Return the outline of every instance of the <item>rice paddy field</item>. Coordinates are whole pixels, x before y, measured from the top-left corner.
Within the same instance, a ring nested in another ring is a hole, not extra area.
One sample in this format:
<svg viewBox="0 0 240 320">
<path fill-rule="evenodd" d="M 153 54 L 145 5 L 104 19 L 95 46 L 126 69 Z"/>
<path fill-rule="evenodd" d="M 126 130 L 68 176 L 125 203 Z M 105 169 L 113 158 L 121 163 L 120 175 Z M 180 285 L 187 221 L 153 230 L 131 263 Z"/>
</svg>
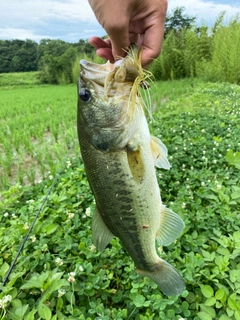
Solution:
<svg viewBox="0 0 240 320">
<path fill-rule="evenodd" d="M 0 319 L 9 320 L 61 319 L 100 320 L 116 319 L 157 320 L 192 320 L 240 320 L 240 116 L 240 87 L 226 83 L 209 83 L 196 79 L 190 79 L 157 83 L 150 90 L 152 115 L 149 122 L 151 133 L 160 138 L 168 148 L 170 162 L 172 166 L 169 171 L 157 170 L 157 175 L 163 201 L 166 205 L 181 216 L 185 223 L 183 234 L 172 244 L 166 247 L 156 247 L 161 258 L 169 262 L 179 271 L 186 283 L 186 290 L 179 296 L 167 298 L 149 278 L 142 278 L 135 273 L 133 263 L 118 239 L 113 239 L 108 247 L 101 254 L 92 246 L 91 219 L 95 205 L 86 177 L 77 142 L 76 121 L 77 89 L 75 85 L 61 86 L 38 85 L 26 75 L 25 84 L 18 84 L 9 76 L 1 81 L 0 92 L 0 282 Z M 4 281 L 10 266 L 29 229 L 29 237 L 8 279 Z M 54 184 L 34 226 L 30 228 L 54 180 Z"/>
</svg>

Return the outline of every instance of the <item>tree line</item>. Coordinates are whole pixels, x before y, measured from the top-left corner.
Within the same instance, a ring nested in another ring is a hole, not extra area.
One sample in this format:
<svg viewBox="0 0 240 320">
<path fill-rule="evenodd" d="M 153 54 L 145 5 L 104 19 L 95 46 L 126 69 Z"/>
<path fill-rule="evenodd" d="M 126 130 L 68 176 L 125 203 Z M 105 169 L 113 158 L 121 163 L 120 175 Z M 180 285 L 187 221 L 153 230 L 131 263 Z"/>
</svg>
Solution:
<svg viewBox="0 0 240 320">
<path fill-rule="evenodd" d="M 54 74 L 64 70 L 72 68 L 72 63 L 76 58 L 77 56 L 84 55 L 93 60 L 95 53 L 95 49 L 85 40 L 80 39 L 78 43 L 70 43 L 60 40 L 42 39 L 39 44 L 31 39 L 23 40 L 15 39 L 13 40 L 0 40 L 0 73 L 19 72 L 40 71 L 40 79 L 42 82 L 57 83 L 57 79 L 54 78 Z M 53 72 L 53 77 L 49 78 L 48 72 Z M 68 82 L 72 82 L 70 78 Z"/>
<path fill-rule="evenodd" d="M 196 17 L 190 17 L 184 13 L 185 7 L 179 7 L 167 16 L 165 25 L 164 40 L 161 54 L 151 65 L 149 69 L 157 80 L 177 79 L 187 77 L 204 77 L 208 80 L 221 80 L 240 84 L 240 61 L 239 57 L 240 47 L 240 24 L 238 15 L 231 20 L 227 26 L 224 22 L 225 12 L 220 14 L 212 28 L 203 24 L 199 27 L 195 26 Z M 79 60 L 83 58 L 99 63 L 104 61 L 95 55 L 95 49 L 91 46 L 87 40 L 80 40 L 76 43 L 70 43 L 60 40 L 42 39 L 39 44 L 29 39 L 25 40 L 0 40 L 0 73 L 10 72 L 39 71 L 39 79 L 41 83 L 62 84 L 75 83 L 79 75 Z"/>
</svg>

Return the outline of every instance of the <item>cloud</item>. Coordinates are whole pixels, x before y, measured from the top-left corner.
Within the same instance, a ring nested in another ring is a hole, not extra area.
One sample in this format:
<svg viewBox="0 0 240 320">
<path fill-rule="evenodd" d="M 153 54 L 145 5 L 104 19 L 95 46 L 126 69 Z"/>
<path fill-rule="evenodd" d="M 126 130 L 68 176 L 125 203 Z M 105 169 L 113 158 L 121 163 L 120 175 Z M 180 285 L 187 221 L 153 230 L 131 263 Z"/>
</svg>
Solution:
<svg viewBox="0 0 240 320">
<path fill-rule="evenodd" d="M 44 35 L 38 34 L 34 34 L 33 30 L 20 28 L 0 28 L 0 39 L 19 39 L 23 40 L 28 39 L 33 39 L 36 41 L 38 41 L 47 37 Z"/>
<path fill-rule="evenodd" d="M 18 0 L 13 0 L 9 1 L 4 1 L 1 5 L 0 34 L 0 39 L 24 39 L 28 38 L 37 41 L 44 38 L 56 39 L 60 39 L 71 42 L 76 42 L 80 39 L 86 39 L 94 35 L 103 36 L 105 32 L 98 23 L 90 6 L 87 0 L 22 0 L 21 2 Z"/>
<path fill-rule="evenodd" d="M 59 39 L 70 42 L 76 42 L 80 39 L 87 39 L 94 35 L 101 36 L 106 34 L 102 27 L 98 23 L 90 6 L 87 0 L 21 0 L 1 0 L 1 6 L 0 33 L 0 39 L 31 39 L 37 41 L 44 38 Z M 177 7 L 186 7 L 185 13 L 190 16 L 197 16 L 197 23 L 203 23 L 212 26 L 220 12 L 227 11 L 226 18 L 227 22 L 240 11 L 240 4 L 233 1 L 226 1 L 225 5 L 223 0 L 210 1 L 204 0 L 169 0 L 169 13 Z"/>
<path fill-rule="evenodd" d="M 229 22 L 232 18 L 236 16 L 237 12 L 240 12 L 240 7 L 239 3 L 229 1 L 225 1 L 228 3 L 218 3 L 221 1 L 215 1 L 191 0 L 171 0 L 169 2 L 168 11 L 169 13 L 177 7 L 185 7 L 185 13 L 190 16 L 197 16 L 197 23 L 201 23 L 203 22 L 208 25 L 212 26 L 216 20 L 216 19 L 221 12 L 226 11 L 225 21 Z"/>
</svg>

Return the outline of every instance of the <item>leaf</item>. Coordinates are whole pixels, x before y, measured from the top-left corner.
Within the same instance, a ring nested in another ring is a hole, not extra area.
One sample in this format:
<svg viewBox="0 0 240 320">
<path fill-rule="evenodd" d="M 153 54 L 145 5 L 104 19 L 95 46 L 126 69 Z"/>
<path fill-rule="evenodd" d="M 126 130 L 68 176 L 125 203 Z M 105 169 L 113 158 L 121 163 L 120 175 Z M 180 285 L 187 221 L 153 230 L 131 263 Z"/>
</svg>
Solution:
<svg viewBox="0 0 240 320">
<path fill-rule="evenodd" d="M 204 303 L 204 305 L 208 306 L 212 306 L 215 305 L 216 301 L 217 300 L 213 297 L 211 297 L 207 299 Z"/>
<path fill-rule="evenodd" d="M 32 309 L 25 317 L 24 319 L 27 320 L 34 320 L 34 316 L 37 311 L 36 309 Z"/>
<path fill-rule="evenodd" d="M 200 285 L 202 294 L 205 296 L 203 297 L 209 298 L 213 296 L 214 294 L 214 292 L 212 288 L 208 285 Z"/>
<path fill-rule="evenodd" d="M 224 298 L 225 292 L 223 288 L 221 288 L 216 292 L 215 297 L 217 300 L 222 300 Z"/>
<path fill-rule="evenodd" d="M 202 311 L 209 314 L 212 318 L 216 317 L 216 313 L 214 309 L 215 308 L 209 307 L 211 306 L 206 306 L 203 304 L 199 305 L 201 306 Z"/>
<path fill-rule="evenodd" d="M 240 190 L 238 192 L 234 192 L 231 194 L 231 197 L 234 200 L 240 198 Z M 240 189 L 240 188 L 239 188 Z"/>
<path fill-rule="evenodd" d="M 24 319 L 24 315 L 26 312 L 29 306 L 30 305 L 24 305 L 15 309 L 15 315 L 16 315 L 22 318 L 23 319 Z"/>
<path fill-rule="evenodd" d="M 38 306 L 37 311 L 38 309 L 38 313 L 41 318 L 46 320 L 50 320 L 51 318 L 52 313 L 50 309 L 44 304 L 40 303 Z"/>
<path fill-rule="evenodd" d="M 213 319 L 208 313 L 204 312 L 200 312 L 199 311 L 198 316 L 201 320 L 212 320 Z"/>
<path fill-rule="evenodd" d="M 232 318 L 231 318 L 226 315 L 221 315 L 219 319 L 220 320 L 232 320 Z"/>
<path fill-rule="evenodd" d="M 21 289 L 25 289 L 38 288 L 42 288 L 43 282 L 38 280 L 31 279 L 29 280 L 24 284 L 19 288 Z"/>
<path fill-rule="evenodd" d="M 240 320 L 240 310 L 236 310 L 238 311 L 235 311 L 235 316 L 236 320 Z"/>
<path fill-rule="evenodd" d="M 46 225 L 45 231 L 47 234 L 51 234 L 51 233 L 55 232 L 58 227 L 58 225 L 56 224 L 51 224 L 47 226 Z"/>
<path fill-rule="evenodd" d="M 145 297 L 139 294 L 138 294 L 134 297 L 133 302 L 134 303 L 136 307 L 142 307 L 142 305 L 145 301 Z"/>
<path fill-rule="evenodd" d="M 53 292 L 59 289 L 64 286 L 69 286 L 69 282 L 67 280 L 63 279 L 58 280 L 56 279 L 47 289 L 43 294 L 40 300 L 41 302 L 42 303 L 49 299 L 49 298 Z"/>
<path fill-rule="evenodd" d="M 238 152 L 234 153 L 233 150 L 229 150 L 226 155 L 225 158 L 228 163 L 235 166 L 238 169 L 240 169 L 240 152 Z"/>
<path fill-rule="evenodd" d="M 236 303 L 236 297 L 233 293 L 228 299 L 228 307 L 231 309 L 235 311 L 238 309 Z"/>
<path fill-rule="evenodd" d="M 0 275 L 3 279 L 5 276 L 5 275 L 7 272 L 9 268 L 9 265 L 5 262 L 4 262 L 0 269 Z"/>
</svg>

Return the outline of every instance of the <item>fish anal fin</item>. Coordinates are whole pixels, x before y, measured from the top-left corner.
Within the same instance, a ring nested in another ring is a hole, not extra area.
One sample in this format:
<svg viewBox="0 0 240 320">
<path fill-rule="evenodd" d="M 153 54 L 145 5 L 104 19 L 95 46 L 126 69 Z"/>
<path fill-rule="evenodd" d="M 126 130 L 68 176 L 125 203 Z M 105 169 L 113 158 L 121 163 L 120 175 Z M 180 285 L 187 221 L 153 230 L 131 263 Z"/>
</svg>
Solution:
<svg viewBox="0 0 240 320">
<path fill-rule="evenodd" d="M 92 222 L 92 238 L 94 246 L 100 251 L 103 251 L 114 236 L 107 227 L 104 222 L 96 207 L 93 217 Z"/>
<path fill-rule="evenodd" d="M 167 158 L 167 149 L 165 145 L 163 144 L 161 140 L 153 136 L 151 136 L 151 138 L 150 142 L 152 154 L 154 161 L 154 165 L 159 168 L 168 169 L 171 167 L 169 162 Z"/>
<path fill-rule="evenodd" d="M 157 240 L 160 245 L 168 245 L 175 241 L 178 236 L 180 235 L 184 228 L 184 223 L 180 216 L 179 216 L 171 210 L 166 207 L 167 206 L 162 206 L 161 216 L 160 225 L 156 235 Z"/>
<path fill-rule="evenodd" d="M 181 294 L 185 289 L 185 284 L 182 278 L 176 270 L 170 264 L 163 260 L 159 258 L 159 262 L 154 266 L 153 270 L 150 271 L 135 269 L 138 274 L 142 276 L 146 276 L 151 278 L 160 288 L 163 293 L 168 296 L 173 296 Z"/>
</svg>

